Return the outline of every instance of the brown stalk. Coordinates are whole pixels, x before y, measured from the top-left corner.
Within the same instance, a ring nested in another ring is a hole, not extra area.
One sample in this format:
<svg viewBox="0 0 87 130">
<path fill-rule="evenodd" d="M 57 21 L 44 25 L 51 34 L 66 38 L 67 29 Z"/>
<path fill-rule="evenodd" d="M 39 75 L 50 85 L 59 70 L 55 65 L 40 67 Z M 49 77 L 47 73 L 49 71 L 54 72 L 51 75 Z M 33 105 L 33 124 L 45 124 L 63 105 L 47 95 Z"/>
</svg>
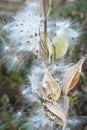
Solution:
<svg viewBox="0 0 87 130">
<path fill-rule="evenodd" d="M 44 42 L 46 45 L 47 41 L 47 20 L 46 7 L 46 0 L 43 0 L 43 6 L 44 18 Z"/>
</svg>

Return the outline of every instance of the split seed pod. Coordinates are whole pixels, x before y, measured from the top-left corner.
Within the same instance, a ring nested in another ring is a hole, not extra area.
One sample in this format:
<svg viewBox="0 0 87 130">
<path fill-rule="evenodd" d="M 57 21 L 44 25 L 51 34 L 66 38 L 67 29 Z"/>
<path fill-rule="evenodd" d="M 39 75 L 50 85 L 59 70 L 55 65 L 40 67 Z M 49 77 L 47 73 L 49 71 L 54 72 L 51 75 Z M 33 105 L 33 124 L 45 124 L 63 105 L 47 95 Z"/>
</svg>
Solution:
<svg viewBox="0 0 87 130">
<path fill-rule="evenodd" d="M 59 86 L 58 83 L 57 83 L 49 72 L 45 72 L 45 73 L 44 77 L 43 82 L 42 95 L 44 100 L 53 101 L 55 101 L 55 103 L 58 99 L 60 95 L 61 91 Z"/>
<path fill-rule="evenodd" d="M 68 46 L 68 42 L 67 29 L 63 31 L 62 35 L 58 36 L 55 37 L 52 41 L 52 43 L 48 37 L 47 38 L 47 44 L 44 43 L 43 37 L 42 36 L 41 42 L 40 46 L 41 44 L 41 48 L 44 54 L 46 60 L 49 64 L 56 60 L 57 59 L 64 56 L 65 55 L 69 45 Z"/>
<path fill-rule="evenodd" d="M 64 110 L 57 104 L 56 103 L 54 104 L 50 102 L 47 102 L 43 104 L 45 107 L 47 113 L 47 117 L 49 117 L 49 119 L 56 122 L 57 123 L 61 124 L 66 125 L 66 118 Z"/>
<path fill-rule="evenodd" d="M 42 39 L 40 35 L 41 40 L 40 45 L 40 46 L 44 55 L 45 59 L 47 62 L 47 63 L 51 64 L 49 63 L 52 63 L 53 59 L 53 51 L 52 44 L 48 37 L 47 38 L 47 44 L 45 44 L 43 38 L 44 40 L 43 36 Z"/>
<path fill-rule="evenodd" d="M 85 60 L 85 58 L 82 58 L 79 62 L 72 67 L 71 68 L 67 74 L 65 80 L 63 87 L 63 94 L 67 95 L 68 92 L 76 86 L 79 80 L 81 73 L 82 66 Z"/>
</svg>

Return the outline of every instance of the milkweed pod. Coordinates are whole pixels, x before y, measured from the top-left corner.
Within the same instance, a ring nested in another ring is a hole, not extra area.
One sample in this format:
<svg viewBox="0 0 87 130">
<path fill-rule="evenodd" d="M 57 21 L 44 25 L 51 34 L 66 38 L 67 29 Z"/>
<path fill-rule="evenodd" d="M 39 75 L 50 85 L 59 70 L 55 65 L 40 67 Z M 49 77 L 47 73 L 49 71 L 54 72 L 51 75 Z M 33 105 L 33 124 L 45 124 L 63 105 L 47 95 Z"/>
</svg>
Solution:
<svg viewBox="0 0 87 130">
<path fill-rule="evenodd" d="M 43 104 L 45 107 L 46 113 L 48 118 L 52 120 L 53 121 L 54 121 L 59 124 L 63 124 L 65 127 L 67 120 L 66 119 L 65 112 L 59 105 L 55 103 L 56 104 L 54 104 L 50 102 L 47 102 Z"/>
<path fill-rule="evenodd" d="M 50 64 L 52 62 L 52 58 L 53 52 L 52 44 L 49 38 L 47 36 L 47 43 L 45 43 L 44 38 L 43 36 L 41 39 L 41 41 L 40 46 L 44 55 L 45 59 L 47 62 L 48 63 Z"/>
<path fill-rule="evenodd" d="M 47 43 L 48 55 L 48 63 L 51 63 L 52 62 L 52 58 L 53 52 L 52 45 L 51 41 L 47 38 Z"/>
<path fill-rule="evenodd" d="M 68 31 L 67 29 L 63 29 L 65 30 L 61 30 L 63 31 L 59 33 L 61 34 L 59 34 L 55 37 L 54 38 L 52 41 L 52 43 L 48 37 L 47 38 L 47 43 L 44 42 L 44 38 L 42 36 L 41 40 L 42 38 L 41 45 L 40 43 L 43 52 L 46 60 L 48 64 L 49 63 L 50 64 L 51 63 L 57 59 L 64 56 L 65 55 L 69 45 L 68 44 L 68 33 L 67 35 Z"/>
<path fill-rule="evenodd" d="M 52 40 L 52 44 L 55 49 L 54 48 L 55 52 L 56 57 L 55 55 L 56 59 L 62 57 L 66 54 L 68 47 L 68 38 L 67 29 L 66 29 L 64 30 L 62 31 L 64 32 L 60 32 L 61 34 L 57 36 Z"/>
<path fill-rule="evenodd" d="M 68 71 L 65 79 L 63 87 L 63 94 L 67 94 L 70 90 L 74 88 L 78 82 L 80 77 L 82 66 L 84 62 L 85 58 L 82 58 L 79 62 L 72 67 L 71 68 L 69 71 L 69 73 Z"/>
<path fill-rule="evenodd" d="M 58 99 L 60 95 L 61 91 L 59 86 L 58 83 L 57 83 L 49 72 L 45 72 L 44 78 L 43 81 L 43 85 L 42 83 L 43 87 L 43 92 L 44 96 L 48 98 L 48 100 L 51 100 L 56 102 Z M 43 96 L 43 98 L 44 98 L 44 97 Z"/>
</svg>

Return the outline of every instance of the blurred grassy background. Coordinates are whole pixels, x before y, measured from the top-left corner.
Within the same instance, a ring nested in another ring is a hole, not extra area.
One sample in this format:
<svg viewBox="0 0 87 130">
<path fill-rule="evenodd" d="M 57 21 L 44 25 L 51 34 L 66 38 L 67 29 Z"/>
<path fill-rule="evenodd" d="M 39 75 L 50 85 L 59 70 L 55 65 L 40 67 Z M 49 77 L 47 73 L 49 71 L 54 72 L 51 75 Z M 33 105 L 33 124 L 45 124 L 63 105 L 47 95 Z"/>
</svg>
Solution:
<svg viewBox="0 0 87 130">
<path fill-rule="evenodd" d="M 51 13 L 51 17 L 56 18 L 62 18 L 60 17 L 66 18 L 70 18 L 75 22 L 79 23 L 80 27 L 82 27 L 82 31 L 84 32 L 81 39 L 79 40 L 79 44 L 78 44 L 73 48 L 72 53 L 69 53 L 66 58 L 70 60 L 66 62 L 72 61 L 73 62 L 77 62 L 83 55 L 87 56 L 87 0 L 72 0 L 74 1 L 68 0 L 53 0 Z M 0 120 L 2 121 L 1 124 L 4 123 L 4 124 L 13 118 L 14 117 L 9 116 L 9 111 L 7 114 L 7 110 L 10 108 L 5 105 L 6 104 L 10 104 L 12 109 L 20 110 L 22 106 L 22 102 L 23 98 L 21 98 L 21 96 L 20 89 L 24 86 L 26 82 L 25 79 L 25 75 L 23 71 L 16 71 L 8 73 L 6 70 L 5 66 L 0 61 Z M 70 104 L 73 110 L 77 116 L 82 115 L 82 116 L 85 115 L 87 116 L 87 62 L 86 60 L 83 66 L 83 72 L 82 72 L 80 80 L 76 88 L 70 92 L 69 97 L 70 95 Z M 15 14 L 16 12 L 24 7 L 24 1 L 26 0 L 0 0 L 0 27 L 2 27 L 4 23 L 6 23 L 10 17 L 11 16 Z M 10 123 L 9 127 L 7 128 L 4 127 L 0 129 L 1 130 L 16 130 L 17 127 L 20 126 L 20 121 L 14 129 L 13 124 L 11 124 Z M 6 38 L 6 34 L 0 34 L 0 44 L 2 44 L 2 39 Z M 17 130 L 22 130 L 25 129 L 25 126 L 23 126 L 22 129 L 21 128 Z M 16 110 L 12 110 L 13 113 Z M 6 117 L 6 120 L 4 120 L 4 117 Z M 3 109 L 6 108 L 5 110 Z"/>
</svg>

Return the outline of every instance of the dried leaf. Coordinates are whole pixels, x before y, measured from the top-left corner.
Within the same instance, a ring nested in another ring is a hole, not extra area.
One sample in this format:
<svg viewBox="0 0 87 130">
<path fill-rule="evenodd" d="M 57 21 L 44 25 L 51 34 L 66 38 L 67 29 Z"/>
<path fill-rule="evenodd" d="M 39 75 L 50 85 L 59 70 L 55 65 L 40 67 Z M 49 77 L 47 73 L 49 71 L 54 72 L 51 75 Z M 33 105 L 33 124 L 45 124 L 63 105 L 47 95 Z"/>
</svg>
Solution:
<svg viewBox="0 0 87 130">
<path fill-rule="evenodd" d="M 43 90 L 42 88 L 43 97 L 44 99 L 49 101 L 50 100 L 55 101 L 55 103 L 58 99 L 60 95 L 61 91 L 58 84 L 54 79 L 50 73 L 48 72 L 46 72 L 44 76 L 43 83 Z"/>
<path fill-rule="evenodd" d="M 67 94 L 70 90 L 74 88 L 78 82 L 80 77 L 82 66 L 84 62 L 85 58 L 82 58 L 78 63 L 73 66 L 67 74 L 67 77 L 66 75 L 65 81 L 63 87 L 63 94 Z"/>
</svg>

